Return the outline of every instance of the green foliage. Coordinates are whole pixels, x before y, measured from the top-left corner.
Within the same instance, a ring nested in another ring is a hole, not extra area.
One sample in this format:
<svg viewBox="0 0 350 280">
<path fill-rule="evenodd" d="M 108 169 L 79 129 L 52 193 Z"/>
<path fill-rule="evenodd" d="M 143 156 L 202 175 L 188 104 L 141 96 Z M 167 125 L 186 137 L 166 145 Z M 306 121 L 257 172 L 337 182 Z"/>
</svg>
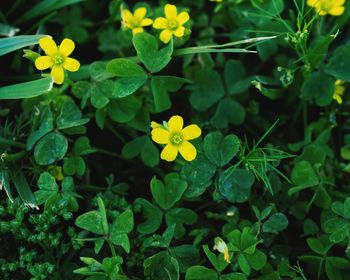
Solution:
<svg viewBox="0 0 350 280">
<path fill-rule="evenodd" d="M 285 1 L 275 0 L 174 1 L 178 15 L 165 1 L 102 1 L 61 0 L 31 1 L 18 0 L 0 4 L 0 46 L 1 66 L 0 73 L 0 279 L 145 280 L 265 280 L 350 279 L 350 182 L 348 174 L 350 169 L 349 95 L 350 71 L 349 34 L 350 4 L 329 0 L 330 8 L 304 0 Z M 56 84 L 50 76 L 57 68 L 64 68 L 64 83 Z M 57 51 L 47 46 L 38 40 L 50 35 L 59 46 Z M 80 64 L 79 71 L 71 72 L 74 63 L 65 56 L 77 59 Z M 39 59 L 50 68 L 38 71 Z M 176 154 L 173 162 L 162 160 Z M 171 35 L 169 42 L 163 39 Z"/>
</svg>

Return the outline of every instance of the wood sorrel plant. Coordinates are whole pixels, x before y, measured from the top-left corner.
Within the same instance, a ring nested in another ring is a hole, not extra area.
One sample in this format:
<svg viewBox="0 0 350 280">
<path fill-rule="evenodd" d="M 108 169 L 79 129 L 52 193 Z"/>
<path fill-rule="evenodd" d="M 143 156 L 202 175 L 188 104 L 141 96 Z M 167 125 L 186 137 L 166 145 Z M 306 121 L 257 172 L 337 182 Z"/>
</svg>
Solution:
<svg viewBox="0 0 350 280">
<path fill-rule="evenodd" d="M 350 193 L 348 176 L 350 153 L 348 84 L 350 80 L 350 53 L 349 36 L 350 0 L 252 0 L 144 1 L 98 0 L 30 1 L 18 0 L 0 4 L 0 57 L 1 61 L 0 98 L 0 279 L 23 279 L 154 280 L 236 280 L 323 279 L 338 280 L 350 278 Z"/>
</svg>

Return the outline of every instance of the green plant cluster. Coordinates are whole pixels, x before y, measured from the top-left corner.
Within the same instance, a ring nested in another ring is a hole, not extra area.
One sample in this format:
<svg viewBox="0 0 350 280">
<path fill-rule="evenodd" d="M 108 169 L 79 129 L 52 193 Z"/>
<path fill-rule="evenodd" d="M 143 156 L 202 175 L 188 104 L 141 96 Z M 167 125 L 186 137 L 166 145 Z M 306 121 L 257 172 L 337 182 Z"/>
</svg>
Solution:
<svg viewBox="0 0 350 280">
<path fill-rule="evenodd" d="M 0 188 L 0 279 L 175 280 L 297 280 L 350 280 L 350 128 L 349 115 L 350 51 L 350 0 L 336 2 L 345 8 L 340 15 L 322 14 L 314 1 L 251 0 L 143 1 L 54 0 L 32 1 L 17 0 L 0 3 Z M 44 53 L 37 44 L 48 34 L 58 40 L 69 38 L 75 42 L 74 56 L 82 66 L 74 73 L 66 72 L 62 86 L 55 84 L 49 73 L 37 71 L 33 63 Z M 153 132 L 156 128 L 171 131 L 168 120 L 178 114 L 186 124 L 197 124 L 202 134 L 192 141 L 196 151 L 195 160 L 187 161 L 179 154 L 174 162 L 162 161 L 162 145 L 157 144 Z M 160 38 L 160 31 L 147 26 L 141 33 L 131 30 L 123 17 L 123 11 L 145 8 L 147 20 L 163 17 L 166 4 L 174 4 L 179 12 L 188 12 L 190 19 L 185 23 L 183 36 L 174 36 L 167 45 Z"/>
</svg>

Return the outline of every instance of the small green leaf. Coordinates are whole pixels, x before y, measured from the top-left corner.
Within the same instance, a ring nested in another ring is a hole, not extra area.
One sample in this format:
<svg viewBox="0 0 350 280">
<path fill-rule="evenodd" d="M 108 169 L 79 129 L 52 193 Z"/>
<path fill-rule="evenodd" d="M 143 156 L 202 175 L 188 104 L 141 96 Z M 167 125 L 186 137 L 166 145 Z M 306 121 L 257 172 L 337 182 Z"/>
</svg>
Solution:
<svg viewBox="0 0 350 280">
<path fill-rule="evenodd" d="M 247 86 L 243 86 L 243 88 L 241 83 L 244 79 L 246 75 L 246 71 L 244 66 L 240 61 L 231 59 L 227 61 L 225 65 L 224 72 L 225 83 L 229 93 L 232 94 L 238 94 L 243 92 L 249 88 L 250 84 L 251 83 L 247 83 Z"/>
<path fill-rule="evenodd" d="M 128 237 L 127 234 L 124 233 L 120 234 L 114 234 L 112 231 L 110 238 L 111 242 L 115 245 L 120 246 L 124 249 L 126 253 L 130 253 L 130 242 Z"/>
<path fill-rule="evenodd" d="M 242 124 L 244 121 L 246 116 L 246 112 L 244 107 L 241 104 L 234 100 L 230 97 L 226 97 L 221 100 L 220 101 L 217 107 L 216 111 L 211 120 L 213 126 L 217 128 L 218 129 L 222 129 L 227 128 L 228 124 L 238 125 Z"/>
<path fill-rule="evenodd" d="M 98 234 L 104 234 L 104 229 L 103 229 L 101 213 L 98 211 L 93 211 L 87 212 L 81 215 L 77 218 L 75 222 L 76 226 L 77 226 L 85 230 Z"/>
<path fill-rule="evenodd" d="M 192 266 L 186 271 L 185 280 L 216 280 L 218 279 L 218 275 L 214 270 L 201 266 Z"/>
<path fill-rule="evenodd" d="M 171 100 L 170 100 L 168 92 L 175 92 L 179 90 L 183 84 L 184 83 L 188 81 L 182 78 L 175 77 L 171 76 L 154 76 L 156 77 L 152 77 L 151 84 L 152 91 L 153 95 L 156 112 L 161 112 L 170 109 L 171 105 Z"/>
<path fill-rule="evenodd" d="M 88 118 L 82 118 L 82 114 L 78 107 L 76 106 L 74 102 L 65 102 L 62 106 L 60 114 L 57 118 L 56 122 L 59 129 L 64 129 L 79 126 L 86 124 L 89 120 Z"/>
<path fill-rule="evenodd" d="M 307 243 L 311 249 L 311 250 L 320 255 L 322 255 L 326 254 L 330 247 L 329 246 L 325 246 L 319 239 L 315 238 L 308 238 L 307 241 Z"/>
<path fill-rule="evenodd" d="M 249 264 L 244 254 L 239 254 L 238 257 L 238 264 L 241 270 L 247 275 L 249 275 L 251 271 L 250 265 Z"/>
<path fill-rule="evenodd" d="M 240 140 L 236 135 L 232 134 L 228 135 L 224 137 L 220 132 L 213 132 L 208 134 L 207 134 L 204 140 L 204 151 L 209 160 L 217 166 L 221 167 L 229 163 L 236 154 L 238 153 L 240 145 Z"/>
<path fill-rule="evenodd" d="M 147 77 L 147 75 L 144 69 L 132 60 L 122 58 L 118 58 L 110 61 L 107 65 L 107 70 L 108 72 L 113 74 L 118 77 Z"/>
<path fill-rule="evenodd" d="M 325 106 L 331 103 L 333 98 L 334 88 L 335 79 L 328 75 L 322 72 L 314 72 L 306 79 L 301 89 L 301 93 L 300 97 L 305 100 L 314 100 L 318 106 Z"/>
<path fill-rule="evenodd" d="M 129 209 L 126 210 L 118 216 L 112 226 L 111 231 L 111 235 L 114 235 L 127 233 L 131 232 L 134 226 L 134 221 L 133 212 Z"/>
<path fill-rule="evenodd" d="M 338 79 L 350 82 L 350 44 L 345 44 L 336 49 L 333 54 L 329 61 L 329 62 L 326 66 L 326 71 Z"/>
<path fill-rule="evenodd" d="M 200 112 L 204 112 L 208 110 L 212 106 L 224 96 L 225 92 L 224 88 L 223 83 L 219 74 L 215 71 L 206 69 L 201 70 L 197 71 L 195 76 L 193 85 L 191 85 L 192 89 L 192 93 L 190 96 L 190 102 L 193 108 Z"/>
<path fill-rule="evenodd" d="M 43 204 L 43 203 L 53 195 L 57 194 L 58 191 L 58 187 L 55 179 L 52 175 L 47 172 L 45 172 L 40 175 L 38 182 L 38 186 L 40 190 L 36 191 L 35 193 L 35 197 L 39 205 Z"/>
<path fill-rule="evenodd" d="M 150 72 L 155 73 L 161 70 L 170 62 L 173 51 L 173 47 L 172 42 L 162 49 L 158 50 L 158 40 L 153 36 L 145 32 L 135 34 L 133 37 L 133 43 L 136 50 L 137 54 L 140 59 Z"/>
<path fill-rule="evenodd" d="M 278 233 L 278 232 L 282 231 L 287 228 L 288 224 L 288 220 L 286 216 L 282 213 L 276 213 L 274 214 L 268 218 L 268 220 L 264 222 L 262 228 L 264 232 Z"/>
<path fill-rule="evenodd" d="M 163 214 L 161 210 L 156 206 L 152 204 L 146 200 L 142 198 L 139 198 L 135 200 L 135 207 L 142 209 L 142 214 L 145 219 L 146 217 L 146 221 L 137 225 L 137 231 L 143 234 L 151 234 L 155 232 L 160 226 L 163 218 Z"/>
<path fill-rule="evenodd" d="M 113 96 L 117 98 L 122 98 L 130 95 L 137 91 L 141 86 L 143 86 L 146 81 L 148 77 L 146 76 L 139 76 L 135 77 L 128 77 L 117 79 L 115 82 Z"/>
<path fill-rule="evenodd" d="M 319 180 L 313 168 L 309 162 L 307 161 L 300 161 L 295 165 L 292 171 L 292 181 L 295 185 L 303 187 L 316 186 L 319 182 Z"/>
<path fill-rule="evenodd" d="M 79 156 L 74 156 L 67 158 L 64 160 L 63 169 L 65 174 L 71 176 L 75 174 L 81 176 L 85 173 L 86 167 L 86 166 L 85 162 L 83 158 Z"/>
<path fill-rule="evenodd" d="M 224 172 L 220 175 L 219 180 L 218 189 L 220 193 L 224 198 L 233 203 L 241 203 L 246 201 L 250 198 L 251 188 L 256 178 L 248 171 L 244 169 L 240 169 L 232 170 L 228 169 L 228 170 Z"/>
<path fill-rule="evenodd" d="M 169 252 L 163 251 L 152 256 L 147 258 L 143 263 L 144 271 L 145 276 L 151 279 L 178 280 L 179 278 L 179 265 L 176 259 L 169 255 Z"/>
<path fill-rule="evenodd" d="M 250 267 L 257 271 L 262 269 L 265 265 L 267 260 L 267 258 L 265 254 L 259 250 L 257 250 L 251 255 L 245 255 Z"/>
<path fill-rule="evenodd" d="M 175 173 L 171 173 L 166 175 L 164 179 L 164 183 L 154 177 L 151 181 L 151 191 L 154 198 L 159 205 L 165 210 L 172 208 L 177 201 L 180 200 L 187 187 L 187 183 L 179 178 L 179 175 Z"/>
<path fill-rule="evenodd" d="M 68 144 L 67 140 L 63 135 L 58 132 L 51 132 L 42 138 L 36 145 L 34 151 L 34 157 L 36 161 L 39 165 L 48 165 L 53 163 L 58 160 L 62 159 L 66 153 L 68 148 Z"/>
</svg>

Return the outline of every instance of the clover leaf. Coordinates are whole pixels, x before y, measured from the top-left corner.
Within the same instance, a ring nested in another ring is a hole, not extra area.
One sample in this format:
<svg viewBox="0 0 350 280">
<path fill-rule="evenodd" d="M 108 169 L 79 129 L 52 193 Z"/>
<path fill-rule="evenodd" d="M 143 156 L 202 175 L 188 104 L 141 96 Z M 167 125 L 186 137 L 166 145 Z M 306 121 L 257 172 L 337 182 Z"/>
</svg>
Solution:
<svg viewBox="0 0 350 280">
<path fill-rule="evenodd" d="M 267 260 L 266 256 L 263 252 L 256 248 L 257 244 L 260 242 L 256 236 L 251 233 L 251 229 L 249 227 L 245 227 L 242 232 L 238 229 L 231 232 L 227 235 L 228 240 L 230 241 L 229 245 L 234 253 L 238 255 L 238 264 L 240 268 L 245 274 L 250 275 L 251 269 L 258 270 L 262 269 L 265 265 Z"/>
</svg>

